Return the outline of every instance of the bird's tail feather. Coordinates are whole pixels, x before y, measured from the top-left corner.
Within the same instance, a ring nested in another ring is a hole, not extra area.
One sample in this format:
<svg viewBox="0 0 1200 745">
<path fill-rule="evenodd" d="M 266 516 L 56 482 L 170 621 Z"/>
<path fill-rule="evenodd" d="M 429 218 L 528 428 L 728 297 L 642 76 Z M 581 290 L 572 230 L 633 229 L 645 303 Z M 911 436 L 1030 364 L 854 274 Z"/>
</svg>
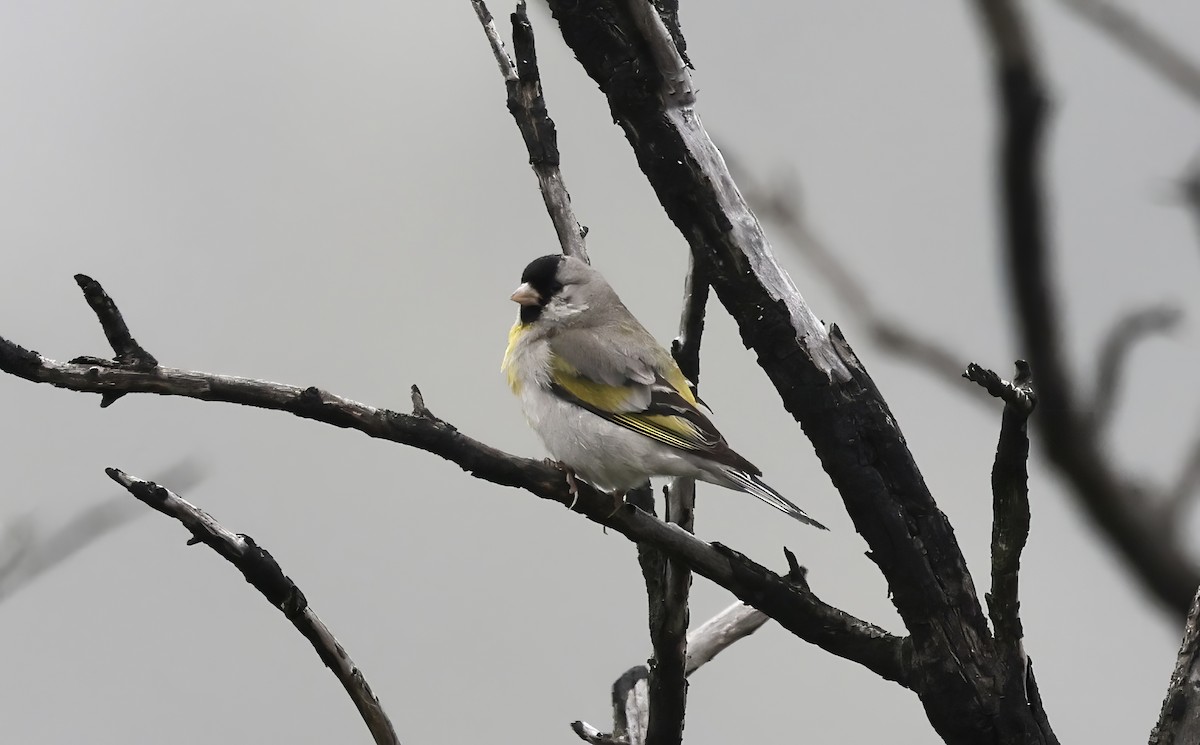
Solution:
<svg viewBox="0 0 1200 745">
<path fill-rule="evenodd" d="M 808 516 L 805 512 L 754 475 L 746 472 L 730 468 L 725 471 L 726 475 L 734 482 L 739 489 L 759 499 L 769 505 L 802 522 L 823 530 L 829 530 L 826 526 Z"/>
</svg>

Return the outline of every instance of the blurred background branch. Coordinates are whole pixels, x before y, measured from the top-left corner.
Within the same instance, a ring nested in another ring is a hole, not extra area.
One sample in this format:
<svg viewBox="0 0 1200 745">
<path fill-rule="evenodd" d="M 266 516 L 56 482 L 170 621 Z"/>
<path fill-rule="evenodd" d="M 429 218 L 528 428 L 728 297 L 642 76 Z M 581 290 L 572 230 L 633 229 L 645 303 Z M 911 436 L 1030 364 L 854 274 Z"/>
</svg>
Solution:
<svg viewBox="0 0 1200 745">
<path fill-rule="evenodd" d="M 37 512 L 0 521 L 0 603 L 43 574 L 59 566 L 108 534 L 126 525 L 146 512 L 123 493 L 97 502 L 77 512 L 61 525 L 51 526 L 46 517 Z M 176 484 L 181 490 L 192 490 L 204 480 L 207 470 L 194 460 L 186 459 L 166 469 L 155 473 L 154 480 Z M 46 500 L 52 500 L 54 495 L 47 495 Z"/>
</svg>

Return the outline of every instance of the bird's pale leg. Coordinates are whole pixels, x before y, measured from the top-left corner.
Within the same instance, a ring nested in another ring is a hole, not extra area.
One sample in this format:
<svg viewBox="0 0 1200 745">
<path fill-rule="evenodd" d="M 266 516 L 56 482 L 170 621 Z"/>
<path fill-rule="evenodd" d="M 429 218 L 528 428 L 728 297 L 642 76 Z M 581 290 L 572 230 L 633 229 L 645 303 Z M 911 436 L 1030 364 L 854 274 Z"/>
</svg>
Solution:
<svg viewBox="0 0 1200 745">
<path fill-rule="evenodd" d="M 564 466 L 566 478 L 569 488 L 569 492 L 572 496 L 572 500 L 569 507 L 573 512 L 579 500 L 578 482 L 576 482 L 575 475 L 573 470 Z"/>
</svg>

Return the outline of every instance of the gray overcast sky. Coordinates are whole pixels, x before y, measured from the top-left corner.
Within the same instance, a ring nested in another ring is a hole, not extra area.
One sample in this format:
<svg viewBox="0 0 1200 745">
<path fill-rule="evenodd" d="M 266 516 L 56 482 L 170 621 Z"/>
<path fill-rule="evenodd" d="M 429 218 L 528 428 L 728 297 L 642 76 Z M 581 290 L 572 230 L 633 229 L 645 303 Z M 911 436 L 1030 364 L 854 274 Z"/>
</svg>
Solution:
<svg viewBox="0 0 1200 745">
<path fill-rule="evenodd" d="M 95 275 L 117 299 L 138 338 L 165 364 L 315 386 L 375 405 L 406 409 L 409 384 L 421 384 L 430 408 L 470 434 L 517 454 L 542 455 L 497 370 L 514 309 L 507 298 L 527 260 L 557 250 L 492 60 L 468 2 L 60 2 L 0 2 L 0 192 L 0 334 L 56 358 L 106 353 L 105 341 L 70 276 Z M 103 466 L 146 475 L 186 456 L 201 458 L 211 473 L 188 497 L 272 550 L 363 668 L 406 742 L 571 741 L 566 724 L 577 717 L 605 727 L 610 681 L 648 655 L 643 591 L 631 544 L 530 495 L 477 482 L 433 456 L 271 412 L 140 395 L 100 411 L 97 399 L 0 377 L 5 474 L 0 520 L 30 512 L 52 524 L 112 493 Z M 1006 372 L 1016 355 L 997 267 L 990 167 L 993 125 L 988 72 L 968 2 L 723 3 L 697 0 L 681 8 L 705 121 L 721 144 L 761 175 L 797 168 L 817 230 L 861 274 L 882 306 L 979 362 Z M 367 733 L 338 686 L 291 628 L 210 551 L 186 548 L 181 527 L 149 514 L 0 605 L 0 723 L 6 743 L 38 743 L 367 742 Z M 1197 423 L 1194 375 L 1198 360 L 1196 228 L 1170 196 L 1173 181 L 1196 150 L 1197 110 L 1052 2 L 1028 2 L 1058 105 L 1048 153 L 1060 273 L 1076 368 L 1087 371 L 1099 336 L 1123 310 L 1164 299 L 1184 304 L 1190 320 L 1175 336 L 1139 346 L 1112 441 L 1114 458 L 1144 480 L 1168 482 Z M 1063 742 L 1142 742 L 1158 712 L 1180 634 L 1125 577 L 1036 457 L 1032 467 L 1033 529 L 1023 569 L 1023 615 L 1044 698 Z M 704 393 L 732 444 L 763 468 L 770 482 L 834 529 L 827 534 L 804 529 L 745 496 L 702 486 L 696 531 L 782 569 L 781 545 L 796 551 L 824 599 L 900 633 L 881 580 L 800 430 L 787 416 L 722 310 L 714 309 L 705 339 Z M 692 679 L 688 742 L 936 742 L 913 695 L 768 626 Z M 596 264 L 661 340 L 673 336 L 687 247 L 662 214 L 603 103 L 540 6 L 533 8 L 549 105 L 560 131 L 565 173 Z M 990 527 L 989 476 L 999 414 L 860 343 L 856 345 L 893 409 L 982 586 Z M 1200 8 L 1190 0 L 1152 0 L 1137 5 L 1146 20 L 1194 51 Z M 820 317 L 862 337 L 821 282 L 780 242 L 779 255 Z M 702 620 L 731 601 L 726 592 L 697 579 L 692 619 Z"/>
</svg>

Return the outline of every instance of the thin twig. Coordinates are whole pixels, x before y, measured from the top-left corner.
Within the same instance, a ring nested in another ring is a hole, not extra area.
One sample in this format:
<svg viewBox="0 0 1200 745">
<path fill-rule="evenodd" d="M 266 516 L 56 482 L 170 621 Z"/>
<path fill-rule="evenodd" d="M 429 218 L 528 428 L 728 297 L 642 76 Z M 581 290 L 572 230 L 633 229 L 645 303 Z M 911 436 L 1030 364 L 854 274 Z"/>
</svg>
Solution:
<svg viewBox="0 0 1200 745">
<path fill-rule="evenodd" d="M 621 684 L 633 671 L 646 669 L 638 666 L 621 677 L 614 686 L 614 735 L 621 737 L 631 745 L 644 745 L 648 743 L 677 743 L 681 740 L 686 701 L 686 639 L 688 612 L 687 598 L 691 574 L 685 565 L 669 558 L 656 546 L 646 543 L 638 543 L 638 557 L 647 590 L 648 618 L 652 655 L 646 679 L 625 695 L 620 694 Z M 691 523 L 670 519 L 671 501 L 679 502 L 679 484 L 673 480 L 671 489 L 665 489 L 668 506 L 667 522 L 691 533 Z M 646 497 L 652 503 L 654 494 L 647 492 Z"/>
<path fill-rule="evenodd" d="M 1018 375 L 1013 382 L 1006 381 L 994 372 L 971 362 L 961 377 L 968 379 L 984 388 L 993 397 L 999 398 L 1008 404 L 1025 409 L 1026 417 L 1032 409 L 1035 400 L 1028 384 L 1031 374 L 1028 363 L 1023 360 L 1017 360 Z"/>
<path fill-rule="evenodd" d="M 1022 660 L 1023 667 L 1024 654 L 1021 650 L 1023 634 L 1019 613 L 1019 575 L 1020 557 L 1028 538 L 1030 519 L 1028 484 L 1029 441 L 1026 422 L 1036 403 L 1029 366 L 1024 360 L 1017 360 L 1017 376 L 1013 382 L 1002 381 L 998 375 L 973 363 L 967 369 L 963 376 L 974 381 L 1005 402 L 999 440 L 992 474 L 993 508 L 991 592 L 988 597 L 989 609 L 997 641 Z"/>
<path fill-rule="evenodd" d="M 1061 4 L 1102 32 L 1195 104 L 1200 104 L 1200 67 L 1181 49 L 1140 20 L 1134 13 L 1118 4 L 1107 0 L 1059 0 Z"/>
<path fill-rule="evenodd" d="M 1160 512 L 1147 507 L 1145 495 L 1117 470 L 1093 426 L 1079 386 L 1072 378 L 1064 344 L 1058 292 L 1052 269 L 1052 244 L 1044 207 L 1050 202 L 1043 190 L 1042 149 L 1048 102 L 1044 81 L 1018 4 L 1004 0 L 976 0 L 986 37 L 992 50 L 1001 138 L 998 154 L 1003 252 L 1021 339 L 1038 382 L 1039 415 L 1035 421 L 1043 436 L 1038 439 L 1052 465 L 1064 475 L 1073 495 L 1093 517 L 1143 583 L 1163 602 L 1180 613 L 1185 612 L 1200 578 L 1200 569 L 1175 540 L 1163 540 Z"/>
<path fill-rule="evenodd" d="M 570 725 L 571 728 L 579 738 L 593 745 L 622 745 L 621 741 L 616 739 L 610 734 L 603 733 L 593 726 L 585 722 L 577 720 Z"/>
<path fill-rule="evenodd" d="M 432 419 L 436 418 L 427 407 L 424 400 L 423 395 L 418 386 L 414 384 L 410 387 L 411 395 L 412 411 L 413 415 L 421 418 Z"/>
<path fill-rule="evenodd" d="M 157 366 L 157 359 L 140 345 L 132 336 L 119 310 L 97 281 L 83 274 L 76 274 L 75 279 L 82 291 L 86 300 L 96 315 L 115 355 L 114 359 L 117 363 L 139 370 L 150 370 Z M 124 394 L 118 393 L 102 394 L 100 407 L 107 408 Z"/>
<path fill-rule="evenodd" d="M 690 676 L 736 642 L 752 634 L 764 625 L 770 619 L 766 614 L 742 602 L 735 602 L 690 632 L 687 637 L 687 661 L 686 674 Z"/>
<path fill-rule="evenodd" d="M 1129 312 L 1117 321 L 1107 334 L 1098 356 L 1096 389 L 1093 395 L 1091 407 L 1092 427 L 1102 429 L 1111 421 L 1123 374 L 1127 370 L 1129 354 L 1136 343 L 1153 335 L 1167 332 L 1176 327 L 1182 318 L 1182 314 L 1178 307 L 1162 305 Z"/>
<path fill-rule="evenodd" d="M 700 370 L 700 345 L 705 323 L 706 308 L 710 290 L 707 278 L 703 269 L 697 265 L 694 256 L 689 256 L 688 271 L 685 280 L 679 334 L 672 342 L 672 355 L 682 371 L 691 384 L 694 392 L 698 383 Z"/>
<path fill-rule="evenodd" d="M 905 685 L 910 675 L 905 648 L 907 641 L 822 602 L 811 593 L 795 587 L 766 568 L 717 544 L 710 544 L 629 506 L 613 512 L 611 497 L 579 482 L 577 500 L 568 488 L 560 470 L 542 461 L 514 456 L 472 439 L 438 417 L 419 417 L 369 406 L 319 389 L 159 366 L 151 371 L 125 369 L 103 359 L 87 363 L 57 362 L 0 337 L 0 370 L 20 378 L 81 392 L 151 393 L 230 403 L 280 411 L 421 449 L 454 462 L 477 478 L 501 485 L 523 488 L 538 497 L 556 502 L 597 523 L 616 530 L 636 542 L 648 543 L 768 614 L 790 632 L 835 654 L 863 665 L 886 679 Z"/>
<path fill-rule="evenodd" d="M 662 551 L 652 544 L 645 542 L 637 542 L 637 557 L 646 589 L 649 633 L 654 655 L 646 665 L 637 665 L 625 671 L 612 683 L 611 696 L 613 715 L 612 736 L 629 745 L 646 745 L 650 720 L 650 680 L 652 668 L 657 662 L 658 651 L 668 559 Z M 643 485 L 626 494 L 626 503 L 652 516 L 656 516 L 654 492 L 650 482 L 646 481 Z"/>
<path fill-rule="evenodd" d="M 494 19 L 483 0 L 472 0 L 472 5 L 482 26 L 502 76 L 506 82 L 518 82 L 518 77 L 515 63 L 506 51 L 503 41 L 495 24 Z"/>
<path fill-rule="evenodd" d="M 650 670 L 645 666 L 637 666 L 629 670 L 615 681 L 612 687 L 612 701 L 614 725 L 612 734 L 613 738 L 629 745 L 644 744 L 648 742 L 649 713 L 650 707 L 648 703 Z"/>
<path fill-rule="evenodd" d="M 745 197 L 760 216 L 775 223 L 785 238 L 825 280 L 860 326 L 883 350 L 909 362 L 951 385 L 952 391 L 961 389 L 958 383 L 963 360 L 967 358 L 930 336 L 925 335 L 899 321 L 897 314 L 882 312 L 877 308 L 869 291 L 861 281 L 813 229 L 805 213 L 799 185 L 794 179 L 769 187 L 758 181 L 733 158 L 729 162 Z"/>
<path fill-rule="evenodd" d="M 766 614 L 742 602 L 735 602 L 700 626 L 687 634 L 687 660 L 685 675 L 690 676 L 736 642 L 752 634 L 770 620 Z M 576 721 L 571 724 L 572 730 L 582 739 L 595 745 L 626 745 L 630 742 L 628 720 L 641 721 L 643 726 L 639 733 L 647 728 L 647 718 L 640 712 L 653 709 L 652 705 L 639 706 L 648 700 L 647 680 L 650 673 L 645 666 L 634 666 L 613 685 L 614 720 L 619 726 L 612 734 L 604 733 L 586 722 Z"/>
<path fill-rule="evenodd" d="M 97 316 L 118 361 L 135 365 L 140 369 L 149 369 L 157 365 L 157 360 L 134 339 L 118 308 L 98 282 L 83 274 L 76 274 L 75 279 L 82 291 L 87 302 Z"/>
<path fill-rule="evenodd" d="M 1030 367 L 1024 360 L 1017 360 L 1014 381 L 1003 381 L 996 373 L 971 363 L 963 375 L 986 389 L 991 395 L 1004 401 L 1000 434 L 991 478 L 993 497 L 993 524 L 991 540 L 991 591 L 986 597 L 1001 661 L 996 681 L 1002 696 L 1011 701 L 1026 701 L 1030 718 L 1038 730 L 1042 743 L 1057 743 L 1038 693 L 1036 683 L 1024 649 L 1022 624 L 1020 619 L 1019 580 L 1020 558 L 1029 536 L 1030 520 L 1028 477 L 1029 440 L 1027 422 L 1037 402 Z"/>
<path fill-rule="evenodd" d="M 533 30 L 523 1 L 518 3 L 516 11 L 511 16 L 515 62 L 508 56 L 490 13 L 483 0 L 471 0 L 486 35 L 506 84 L 508 107 L 521 133 L 549 215 L 556 231 L 563 253 L 589 262 L 584 239 L 586 232 L 576 219 L 560 168 L 560 157 L 555 126 L 546 109 L 537 62 Z"/>
<path fill-rule="evenodd" d="M 686 708 L 687 680 L 687 631 L 690 619 L 688 604 L 692 573 L 679 562 L 668 560 L 660 563 L 661 581 L 646 581 L 649 595 L 651 640 L 654 656 L 649 678 L 647 742 L 657 745 L 677 745 L 682 741 Z M 695 391 L 699 377 L 699 358 L 708 288 L 704 274 L 691 259 L 685 283 L 679 335 L 672 346 L 676 361 Z M 687 478 L 675 478 L 665 490 L 666 520 L 690 533 L 694 532 L 695 480 Z M 638 741 L 630 738 L 631 745 Z"/>
<path fill-rule="evenodd" d="M 309 606 L 304 595 L 270 554 L 247 535 L 233 533 L 222 526 L 210 515 L 162 486 L 130 476 L 115 468 L 107 468 L 106 473 L 143 503 L 183 524 L 193 534 L 188 545 L 204 543 L 235 566 L 252 586 L 283 614 L 312 645 L 323 663 L 332 671 L 349 695 L 378 745 L 399 745 L 399 740 L 390 721 L 362 673 L 330 631 Z"/>
<path fill-rule="evenodd" d="M 145 514 L 145 510 L 130 502 L 126 495 L 120 494 L 90 505 L 74 515 L 64 524 L 49 531 L 35 515 L 26 515 L 0 525 L 0 603 L 44 573 L 59 566 L 103 537 Z M 191 489 L 202 481 L 201 469 L 192 461 L 186 460 L 157 474 L 155 480 L 178 484 L 180 489 Z"/>
<path fill-rule="evenodd" d="M 752 634 L 771 619 L 764 613 L 740 601 L 732 604 L 687 634 L 687 661 L 685 673 L 690 676 L 738 641 Z M 586 722 L 576 721 L 570 724 L 572 729 L 581 739 L 594 745 L 627 745 L 628 741 L 600 731 Z M 637 700 L 638 691 L 636 686 L 614 684 L 614 693 L 619 689 L 629 691 L 624 700 Z M 643 681 L 649 676 L 646 666 L 636 666 L 626 673 L 636 681 L 639 673 Z M 624 708 L 616 719 L 624 723 L 628 717 L 628 712 Z M 641 699 L 645 699 L 646 692 L 643 688 Z"/>
</svg>

